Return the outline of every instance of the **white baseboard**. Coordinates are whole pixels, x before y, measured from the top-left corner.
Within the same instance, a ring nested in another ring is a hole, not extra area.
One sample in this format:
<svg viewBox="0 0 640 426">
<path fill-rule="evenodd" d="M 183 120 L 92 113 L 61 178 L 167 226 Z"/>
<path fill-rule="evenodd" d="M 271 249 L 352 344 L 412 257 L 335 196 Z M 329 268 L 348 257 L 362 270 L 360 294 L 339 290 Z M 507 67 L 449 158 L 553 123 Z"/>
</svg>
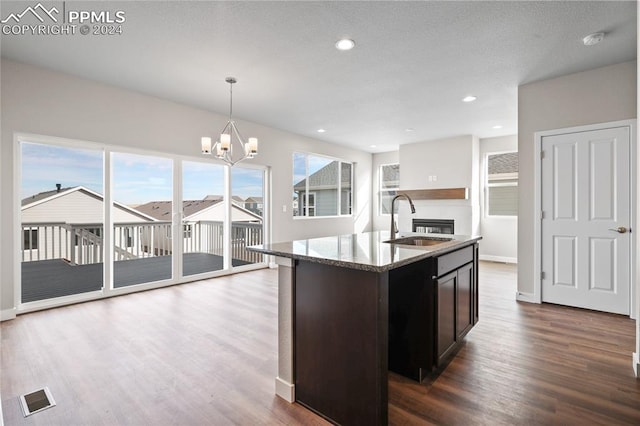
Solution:
<svg viewBox="0 0 640 426">
<path fill-rule="evenodd" d="M 533 293 L 530 293 L 516 292 L 516 300 L 518 301 L 530 303 L 534 303 L 538 304 L 539 303 L 535 298 Z"/>
<path fill-rule="evenodd" d="M 500 256 L 486 255 L 480 254 L 479 256 L 479 260 L 490 261 L 494 262 L 509 263 L 517 264 L 517 258 Z"/>
<path fill-rule="evenodd" d="M 0 311 L 0 322 L 3 321 L 12 320 L 16 318 L 16 309 L 14 308 L 4 310 Z"/>
<path fill-rule="evenodd" d="M 295 402 L 295 385 L 288 382 L 284 380 L 279 377 L 276 377 L 275 384 L 276 391 L 276 395 L 287 401 L 291 403 Z"/>
<path fill-rule="evenodd" d="M 636 378 L 640 378 L 640 358 L 638 353 L 634 351 L 633 356 L 633 367 Z"/>
</svg>

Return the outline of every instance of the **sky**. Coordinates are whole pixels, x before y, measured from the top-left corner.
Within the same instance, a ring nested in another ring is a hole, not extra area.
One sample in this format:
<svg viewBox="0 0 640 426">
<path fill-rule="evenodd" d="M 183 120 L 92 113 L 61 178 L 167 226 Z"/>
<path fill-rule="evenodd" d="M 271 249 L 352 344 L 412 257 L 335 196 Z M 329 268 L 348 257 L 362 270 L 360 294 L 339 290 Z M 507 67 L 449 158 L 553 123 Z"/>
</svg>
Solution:
<svg viewBox="0 0 640 426">
<path fill-rule="evenodd" d="M 294 153 L 293 160 L 293 184 L 294 186 L 302 180 L 306 178 L 307 174 L 306 165 L 306 158 L 308 157 L 308 164 L 309 168 L 308 175 L 311 175 L 331 163 L 336 160 L 319 156 L 310 155 L 303 153 Z"/>
<path fill-rule="evenodd" d="M 41 192 L 55 190 L 58 182 L 64 187 L 83 186 L 100 194 L 104 193 L 103 173 L 104 169 L 103 151 L 82 149 L 30 143 L 22 143 L 21 195 L 23 199 Z M 172 200 L 173 160 L 167 158 L 114 152 L 112 156 L 112 191 L 114 200 L 127 205 L 137 205 L 152 201 Z M 224 186 L 224 169 L 222 165 L 204 162 L 183 161 L 183 200 L 203 199 L 206 195 L 222 195 Z M 263 197 L 262 183 L 263 179 L 263 170 L 243 168 L 236 165 L 232 169 L 232 194 L 245 198 L 252 196 Z"/>
</svg>

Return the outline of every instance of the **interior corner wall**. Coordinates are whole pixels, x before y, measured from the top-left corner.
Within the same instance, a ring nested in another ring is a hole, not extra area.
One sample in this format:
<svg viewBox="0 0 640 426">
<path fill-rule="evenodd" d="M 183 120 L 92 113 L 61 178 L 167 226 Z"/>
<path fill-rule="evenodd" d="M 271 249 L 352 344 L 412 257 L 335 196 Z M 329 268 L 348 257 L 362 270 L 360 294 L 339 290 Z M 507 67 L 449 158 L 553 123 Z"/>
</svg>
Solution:
<svg viewBox="0 0 640 426">
<path fill-rule="evenodd" d="M 518 141 L 519 163 L 519 193 L 531 195 L 519 197 L 518 240 L 518 293 L 533 295 L 535 285 L 533 252 L 534 248 L 534 161 L 535 150 L 534 133 L 540 131 L 550 130 L 636 118 L 637 114 L 637 61 L 632 61 L 518 86 Z"/>
<path fill-rule="evenodd" d="M 472 136 L 472 161 L 471 165 L 472 169 L 472 180 L 470 194 L 472 210 L 472 230 L 471 235 L 480 235 L 480 222 L 481 218 L 480 201 L 481 188 L 480 173 L 480 167 L 481 163 L 480 154 L 480 145 L 479 138 L 475 136 Z"/>
<path fill-rule="evenodd" d="M 78 140 L 154 153 L 180 156 L 201 160 L 200 136 L 217 134 L 226 123 L 226 116 L 73 76 L 3 59 L 0 64 L 1 116 L 1 153 L 0 174 L 1 196 L 0 227 L 3 231 L 0 248 L 0 312 L 14 308 L 14 247 L 18 247 L 13 230 L 17 207 L 13 205 L 15 133 L 29 133 Z M 324 142 L 246 121 L 236 120 L 244 134 L 254 135 L 260 139 L 260 154 L 251 162 L 271 167 L 272 242 L 328 235 L 348 234 L 371 230 L 371 173 L 372 154 Z M 313 153 L 355 162 L 354 213 L 352 217 L 294 219 L 292 213 L 293 151 Z"/>
<path fill-rule="evenodd" d="M 380 199 L 379 188 L 380 176 L 379 174 L 381 165 L 399 163 L 399 151 L 393 151 L 391 152 L 379 153 L 373 154 L 372 165 L 372 192 L 371 196 L 372 210 L 372 229 L 377 231 L 390 229 L 390 215 L 380 215 L 380 211 L 379 207 Z M 400 174 L 402 173 L 402 169 L 400 169 Z"/>
</svg>

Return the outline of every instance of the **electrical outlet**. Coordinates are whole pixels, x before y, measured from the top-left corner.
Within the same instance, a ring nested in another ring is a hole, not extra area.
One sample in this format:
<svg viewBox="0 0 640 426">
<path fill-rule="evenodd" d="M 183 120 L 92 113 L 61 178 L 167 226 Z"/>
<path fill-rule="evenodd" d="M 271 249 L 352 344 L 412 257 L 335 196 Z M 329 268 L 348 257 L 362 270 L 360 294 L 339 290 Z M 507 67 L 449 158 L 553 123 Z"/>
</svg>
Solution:
<svg viewBox="0 0 640 426">
<path fill-rule="evenodd" d="M 433 175 L 433 182 L 436 182 L 437 180 L 437 175 Z"/>
<path fill-rule="evenodd" d="M 285 204 L 286 205 L 282 205 L 282 212 L 286 212 L 287 210 L 287 205 Z"/>
</svg>

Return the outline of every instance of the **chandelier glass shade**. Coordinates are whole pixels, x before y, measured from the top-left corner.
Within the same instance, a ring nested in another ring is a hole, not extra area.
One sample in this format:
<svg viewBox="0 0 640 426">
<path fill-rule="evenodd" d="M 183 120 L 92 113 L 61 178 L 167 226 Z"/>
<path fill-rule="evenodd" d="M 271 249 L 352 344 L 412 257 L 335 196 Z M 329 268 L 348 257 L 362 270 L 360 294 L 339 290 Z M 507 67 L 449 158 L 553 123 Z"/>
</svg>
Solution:
<svg viewBox="0 0 640 426">
<path fill-rule="evenodd" d="M 250 159 L 256 157 L 258 152 L 258 139 L 254 137 L 250 137 L 245 141 L 241 135 L 232 117 L 233 107 L 233 101 L 232 86 L 238 81 L 233 77 L 228 77 L 224 80 L 230 85 L 230 99 L 229 118 L 218 139 L 213 143 L 211 137 L 201 137 L 201 148 L 203 154 L 214 155 L 231 166 L 246 159 Z"/>
</svg>

